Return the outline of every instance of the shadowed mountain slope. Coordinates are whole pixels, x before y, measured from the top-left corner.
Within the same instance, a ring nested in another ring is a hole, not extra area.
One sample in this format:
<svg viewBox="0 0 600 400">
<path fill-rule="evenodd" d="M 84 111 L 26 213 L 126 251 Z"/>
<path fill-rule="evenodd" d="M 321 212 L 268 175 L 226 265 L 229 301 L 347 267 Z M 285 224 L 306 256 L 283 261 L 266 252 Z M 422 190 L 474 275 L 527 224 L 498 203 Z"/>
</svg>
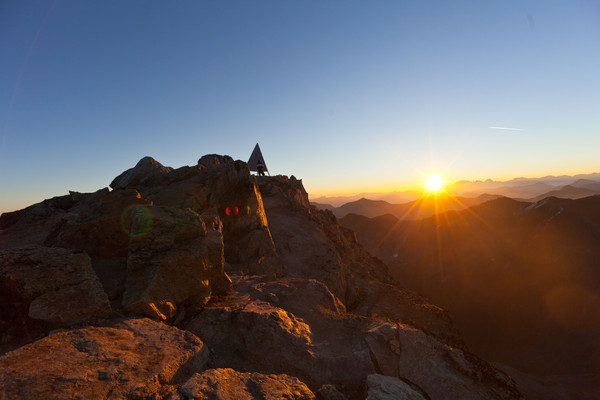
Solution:
<svg viewBox="0 0 600 400">
<path fill-rule="evenodd" d="M 587 187 L 582 187 L 570 185 L 566 185 L 560 189 L 551 191 L 527 200 L 527 201 L 532 202 L 537 202 L 544 199 L 548 197 L 555 197 L 565 199 L 578 199 L 591 196 L 600 195 L 600 190 L 596 189 L 592 189 Z M 589 186 L 595 187 L 595 185 L 591 185 Z"/>
<path fill-rule="evenodd" d="M 388 265 L 396 278 L 408 287 L 426 295 L 435 302 L 450 310 L 469 345 L 488 359 L 500 361 L 522 370 L 538 374 L 598 374 L 600 370 L 600 252 L 600 195 L 576 200 L 546 198 L 534 204 L 501 198 L 458 212 L 449 212 L 418 221 L 400 221 L 389 216 L 370 219 L 353 215 L 343 218 L 340 223 L 355 231 L 360 242 Z"/>
<path fill-rule="evenodd" d="M 349 214 L 353 214 L 362 215 L 368 217 L 376 217 L 387 214 L 390 214 L 402 220 L 413 220 L 426 218 L 438 213 L 450 210 L 461 210 L 490 200 L 499 197 L 494 195 L 481 195 L 475 198 L 468 198 L 449 196 L 436 196 L 429 194 L 425 194 L 417 200 L 402 204 L 391 204 L 382 200 L 371 200 L 363 198 L 359 200 L 345 204 L 332 210 L 336 217 L 341 218 Z"/>
</svg>

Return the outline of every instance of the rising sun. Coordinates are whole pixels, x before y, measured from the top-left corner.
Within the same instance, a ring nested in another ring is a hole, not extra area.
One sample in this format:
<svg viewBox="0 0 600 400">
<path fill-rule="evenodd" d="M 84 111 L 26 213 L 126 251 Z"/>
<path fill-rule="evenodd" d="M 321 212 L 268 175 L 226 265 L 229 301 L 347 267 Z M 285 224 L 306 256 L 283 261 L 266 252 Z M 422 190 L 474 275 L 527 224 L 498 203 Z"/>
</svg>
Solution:
<svg viewBox="0 0 600 400">
<path fill-rule="evenodd" d="M 427 179 L 425 185 L 427 189 L 427 190 L 433 192 L 437 192 L 443 188 L 443 180 L 438 176 L 432 176 Z"/>
</svg>

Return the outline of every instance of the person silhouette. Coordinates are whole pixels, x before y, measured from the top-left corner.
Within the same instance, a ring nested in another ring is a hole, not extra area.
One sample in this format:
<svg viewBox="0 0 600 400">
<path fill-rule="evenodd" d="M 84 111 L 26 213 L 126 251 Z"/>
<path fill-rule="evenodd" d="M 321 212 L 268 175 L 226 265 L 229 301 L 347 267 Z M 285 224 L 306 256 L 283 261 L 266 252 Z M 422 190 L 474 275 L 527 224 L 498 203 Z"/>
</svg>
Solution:
<svg viewBox="0 0 600 400">
<path fill-rule="evenodd" d="M 265 176 L 264 171 L 264 165 L 260 159 L 258 159 L 256 166 L 257 168 L 258 176 Z"/>
</svg>

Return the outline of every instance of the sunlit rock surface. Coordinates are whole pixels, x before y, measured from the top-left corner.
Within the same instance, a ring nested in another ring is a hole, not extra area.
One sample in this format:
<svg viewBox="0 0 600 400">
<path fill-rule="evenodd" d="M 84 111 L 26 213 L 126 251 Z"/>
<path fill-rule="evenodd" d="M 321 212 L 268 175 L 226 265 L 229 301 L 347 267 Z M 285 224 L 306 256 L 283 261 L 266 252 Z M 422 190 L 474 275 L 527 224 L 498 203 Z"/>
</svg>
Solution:
<svg viewBox="0 0 600 400">
<path fill-rule="evenodd" d="M 147 319 L 133 319 L 121 322 L 109 327 L 93 327 L 55 333 L 0 357 L 0 397 L 8 399 L 96 399 L 113 398 L 146 399 L 155 396 L 161 397 L 190 372 L 201 370 L 208 359 L 208 351 L 201 341 L 191 333 Z"/>
<path fill-rule="evenodd" d="M 178 392 L 170 396 L 168 400 L 201 399 L 228 400 L 251 400 L 255 399 L 270 400 L 288 399 L 293 400 L 312 400 L 316 398 L 307 386 L 295 377 L 291 377 L 284 374 L 274 375 L 267 375 L 256 373 L 247 373 L 239 372 L 229 368 L 223 369 L 211 369 L 195 375 L 181 386 Z"/>
</svg>

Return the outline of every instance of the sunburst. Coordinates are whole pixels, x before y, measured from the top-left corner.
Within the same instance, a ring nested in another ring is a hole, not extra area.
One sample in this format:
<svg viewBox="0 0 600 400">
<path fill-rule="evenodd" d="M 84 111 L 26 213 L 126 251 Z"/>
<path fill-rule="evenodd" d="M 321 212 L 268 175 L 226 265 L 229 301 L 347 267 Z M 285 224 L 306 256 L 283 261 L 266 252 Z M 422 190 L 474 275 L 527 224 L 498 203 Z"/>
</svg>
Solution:
<svg viewBox="0 0 600 400">
<path fill-rule="evenodd" d="M 435 176 L 431 176 L 426 180 L 425 185 L 428 191 L 433 192 L 437 192 L 443 189 L 444 183 L 441 177 L 437 176 L 433 175 Z"/>
</svg>

